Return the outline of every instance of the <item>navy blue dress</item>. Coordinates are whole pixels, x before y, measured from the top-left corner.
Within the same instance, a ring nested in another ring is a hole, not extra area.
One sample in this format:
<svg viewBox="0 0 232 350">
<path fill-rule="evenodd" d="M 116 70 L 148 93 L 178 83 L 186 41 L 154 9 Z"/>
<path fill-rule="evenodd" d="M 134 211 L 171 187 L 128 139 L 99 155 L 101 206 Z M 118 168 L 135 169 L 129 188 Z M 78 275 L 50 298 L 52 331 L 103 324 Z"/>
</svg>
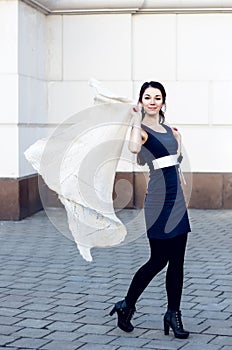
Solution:
<svg viewBox="0 0 232 350">
<path fill-rule="evenodd" d="M 170 166 L 165 168 L 158 169 L 154 169 L 152 161 L 158 158 L 176 154 L 177 153 L 178 143 L 174 136 L 171 128 L 163 124 L 163 126 L 166 130 L 166 133 L 157 132 L 142 124 L 142 128 L 147 132 L 148 138 L 143 146 L 139 156 L 143 158 L 148 165 L 150 170 L 150 177 L 149 181 L 144 205 L 146 226 L 148 238 L 168 239 L 191 231 L 186 205 L 180 180 L 179 173 L 179 165 Z"/>
</svg>

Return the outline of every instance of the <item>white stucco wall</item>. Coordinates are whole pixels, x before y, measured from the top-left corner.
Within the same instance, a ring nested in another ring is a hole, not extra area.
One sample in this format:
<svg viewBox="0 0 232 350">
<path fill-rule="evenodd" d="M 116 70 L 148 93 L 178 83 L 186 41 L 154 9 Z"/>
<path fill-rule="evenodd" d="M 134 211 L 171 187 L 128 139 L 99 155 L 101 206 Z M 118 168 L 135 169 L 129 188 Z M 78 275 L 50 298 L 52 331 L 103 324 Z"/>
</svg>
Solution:
<svg viewBox="0 0 232 350">
<path fill-rule="evenodd" d="M 2 54 L 0 56 L 0 94 L 1 98 L 0 109 L 0 120 L 1 124 L 0 131 L 0 163 L 1 165 L 0 176 L 6 176 L 13 177 L 17 175 L 18 165 L 18 134 L 17 130 L 18 112 L 18 85 L 17 64 L 18 66 L 17 55 L 18 50 L 17 41 L 18 28 L 17 1 L 5 2 L 0 2 L 0 49 Z"/>
<path fill-rule="evenodd" d="M 52 41 L 50 38 L 50 68 L 48 72 L 48 97 L 49 101 L 48 114 L 48 121 L 53 123 L 62 121 L 73 113 L 89 106 L 92 102 L 92 92 L 86 81 L 92 76 L 104 82 L 106 86 L 121 94 L 137 98 L 140 86 L 146 80 L 159 80 L 165 85 L 167 92 L 167 111 L 166 116 L 169 123 L 178 127 L 182 134 L 184 144 L 190 158 L 192 171 L 199 172 L 232 172 L 232 166 L 232 115 L 231 110 L 232 98 L 232 70 L 231 66 L 232 56 L 232 48 L 230 44 L 230 38 L 232 34 L 232 14 L 137 14 L 133 15 L 123 14 L 56 16 L 51 16 L 46 19 Z M 125 169 L 121 164 L 120 170 Z"/>
<path fill-rule="evenodd" d="M 47 135 L 47 89 L 46 66 L 46 17 L 45 15 L 20 1 L 19 4 L 18 51 L 19 98 L 18 119 L 19 127 L 19 158 L 18 177 L 23 176 L 28 174 L 34 172 L 24 156 L 25 149 L 36 140 Z"/>
<path fill-rule="evenodd" d="M 124 13 L 56 15 L 46 15 L 24 3 L 13 1 L 0 1 L 0 46 L 5 55 L 0 55 L 0 91 L 4 98 L 0 108 L 0 135 L 1 145 L 6 151 L 0 155 L 1 166 L 0 177 L 14 177 L 27 175 L 34 172 L 24 158 L 23 153 L 27 146 L 50 131 L 57 125 L 73 114 L 91 105 L 93 101 L 93 92 L 87 83 L 89 77 L 94 77 L 119 94 L 137 98 L 140 85 L 147 80 L 157 80 L 163 83 L 167 91 L 167 109 L 166 118 L 169 123 L 178 127 L 182 134 L 184 144 L 190 158 L 192 171 L 197 172 L 232 172 L 232 97 L 232 48 L 230 43 L 232 34 L 232 13 L 206 13 Z M 118 170 L 128 170 L 121 164 Z"/>
<path fill-rule="evenodd" d="M 0 91 L 1 95 L 0 114 L 0 146 L 2 151 L 0 153 L 0 177 L 13 178 L 23 176 L 34 172 L 24 157 L 23 153 L 26 148 L 37 139 L 46 134 L 47 114 L 47 91 L 46 68 L 46 41 L 45 34 L 46 30 L 45 15 L 22 2 L 12 0 L 10 1 L 0 1 L 0 49 L 2 54 L 0 56 Z"/>
</svg>

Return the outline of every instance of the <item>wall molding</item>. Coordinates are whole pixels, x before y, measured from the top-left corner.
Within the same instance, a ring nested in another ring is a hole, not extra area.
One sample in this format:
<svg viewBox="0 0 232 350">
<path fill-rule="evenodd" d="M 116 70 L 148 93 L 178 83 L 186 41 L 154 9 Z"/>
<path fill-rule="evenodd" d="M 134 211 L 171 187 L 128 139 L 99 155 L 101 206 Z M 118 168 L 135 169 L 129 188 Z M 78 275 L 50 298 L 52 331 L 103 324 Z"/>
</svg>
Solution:
<svg viewBox="0 0 232 350">
<path fill-rule="evenodd" d="M 56 14 L 91 14 L 114 13 L 202 13 L 206 12 L 208 13 L 221 12 L 225 13 L 232 12 L 232 0 L 165 0 L 113 0 L 109 1 L 103 0 L 58 0 L 20 0 L 23 2 L 37 9 L 47 15 Z"/>
</svg>

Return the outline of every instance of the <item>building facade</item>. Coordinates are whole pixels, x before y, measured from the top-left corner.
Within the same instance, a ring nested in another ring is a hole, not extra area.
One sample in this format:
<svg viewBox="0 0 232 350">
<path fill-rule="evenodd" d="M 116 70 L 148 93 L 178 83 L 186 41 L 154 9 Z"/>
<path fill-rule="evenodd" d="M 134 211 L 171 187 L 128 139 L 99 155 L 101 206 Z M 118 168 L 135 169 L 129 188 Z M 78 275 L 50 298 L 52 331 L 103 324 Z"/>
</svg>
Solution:
<svg viewBox="0 0 232 350">
<path fill-rule="evenodd" d="M 156 80 L 163 83 L 167 91 L 167 108 L 166 117 L 169 124 L 176 126 L 180 130 L 187 157 L 189 161 L 186 171 L 191 173 L 192 182 L 189 206 L 193 208 L 232 209 L 232 48 L 231 44 L 232 28 L 232 0 L 205 0 L 163 1 L 141 0 L 84 1 L 26 0 L 0 0 L 0 89 L 1 93 L 0 116 L 0 140 L 1 144 L 0 163 L 0 219 L 17 220 L 32 214 L 41 208 L 38 186 L 38 176 L 26 160 L 23 154 L 26 148 L 38 139 L 49 135 L 55 127 L 72 115 L 92 105 L 94 93 L 88 85 L 88 80 L 93 76 L 118 94 L 137 99 L 140 86 L 145 81 Z M 127 207 L 138 207 L 142 205 L 145 188 L 146 174 L 131 163 L 127 164 L 119 163 L 116 180 L 123 179 L 130 183 L 133 189 L 133 195 Z"/>
</svg>

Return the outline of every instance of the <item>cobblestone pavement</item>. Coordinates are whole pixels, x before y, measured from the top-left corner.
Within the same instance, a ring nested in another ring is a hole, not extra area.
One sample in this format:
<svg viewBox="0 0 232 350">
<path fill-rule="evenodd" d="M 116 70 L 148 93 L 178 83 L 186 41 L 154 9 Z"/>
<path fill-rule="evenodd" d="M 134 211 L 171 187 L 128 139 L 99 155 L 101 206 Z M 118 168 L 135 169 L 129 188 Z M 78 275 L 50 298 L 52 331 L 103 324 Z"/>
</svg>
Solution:
<svg viewBox="0 0 232 350">
<path fill-rule="evenodd" d="M 163 335 L 162 319 L 166 306 L 166 300 L 164 280 L 164 270 L 153 280 L 137 303 L 137 311 L 133 320 L 135 331 L 128 335 L 116 327 L 116 316 L 110 317 L 109 312 L 115 301 L 124 297 L 133 274 L 141 264 L 145 262 L 149 253 L 146 234 L 134 241 L 118 247 L 93 250 L 94 262 L 86 263 L 79 255 L 74 242 L 61 235 L 50 222 L 43 211 L 19 222 L 0 222 L 0 258 L 1 262 L 0 279 L 0 349 L 83 350 L 135 350 L 139 349 L 154 350 L 232 350 L 232 233 L 231 229 L 232 210 L 190 210 L 192 232 L 189 237 L 186 256 L 184 293 L 182 301 L 182 309 L 184 325 L 191 333 L 189 340 L 176 340 L 171 332 L 169 336 Z M 117 214 L 132 222 L 131 231 L 141 232 L 142 221 L 135 210 L 124 210 Z"/>
</svg>

